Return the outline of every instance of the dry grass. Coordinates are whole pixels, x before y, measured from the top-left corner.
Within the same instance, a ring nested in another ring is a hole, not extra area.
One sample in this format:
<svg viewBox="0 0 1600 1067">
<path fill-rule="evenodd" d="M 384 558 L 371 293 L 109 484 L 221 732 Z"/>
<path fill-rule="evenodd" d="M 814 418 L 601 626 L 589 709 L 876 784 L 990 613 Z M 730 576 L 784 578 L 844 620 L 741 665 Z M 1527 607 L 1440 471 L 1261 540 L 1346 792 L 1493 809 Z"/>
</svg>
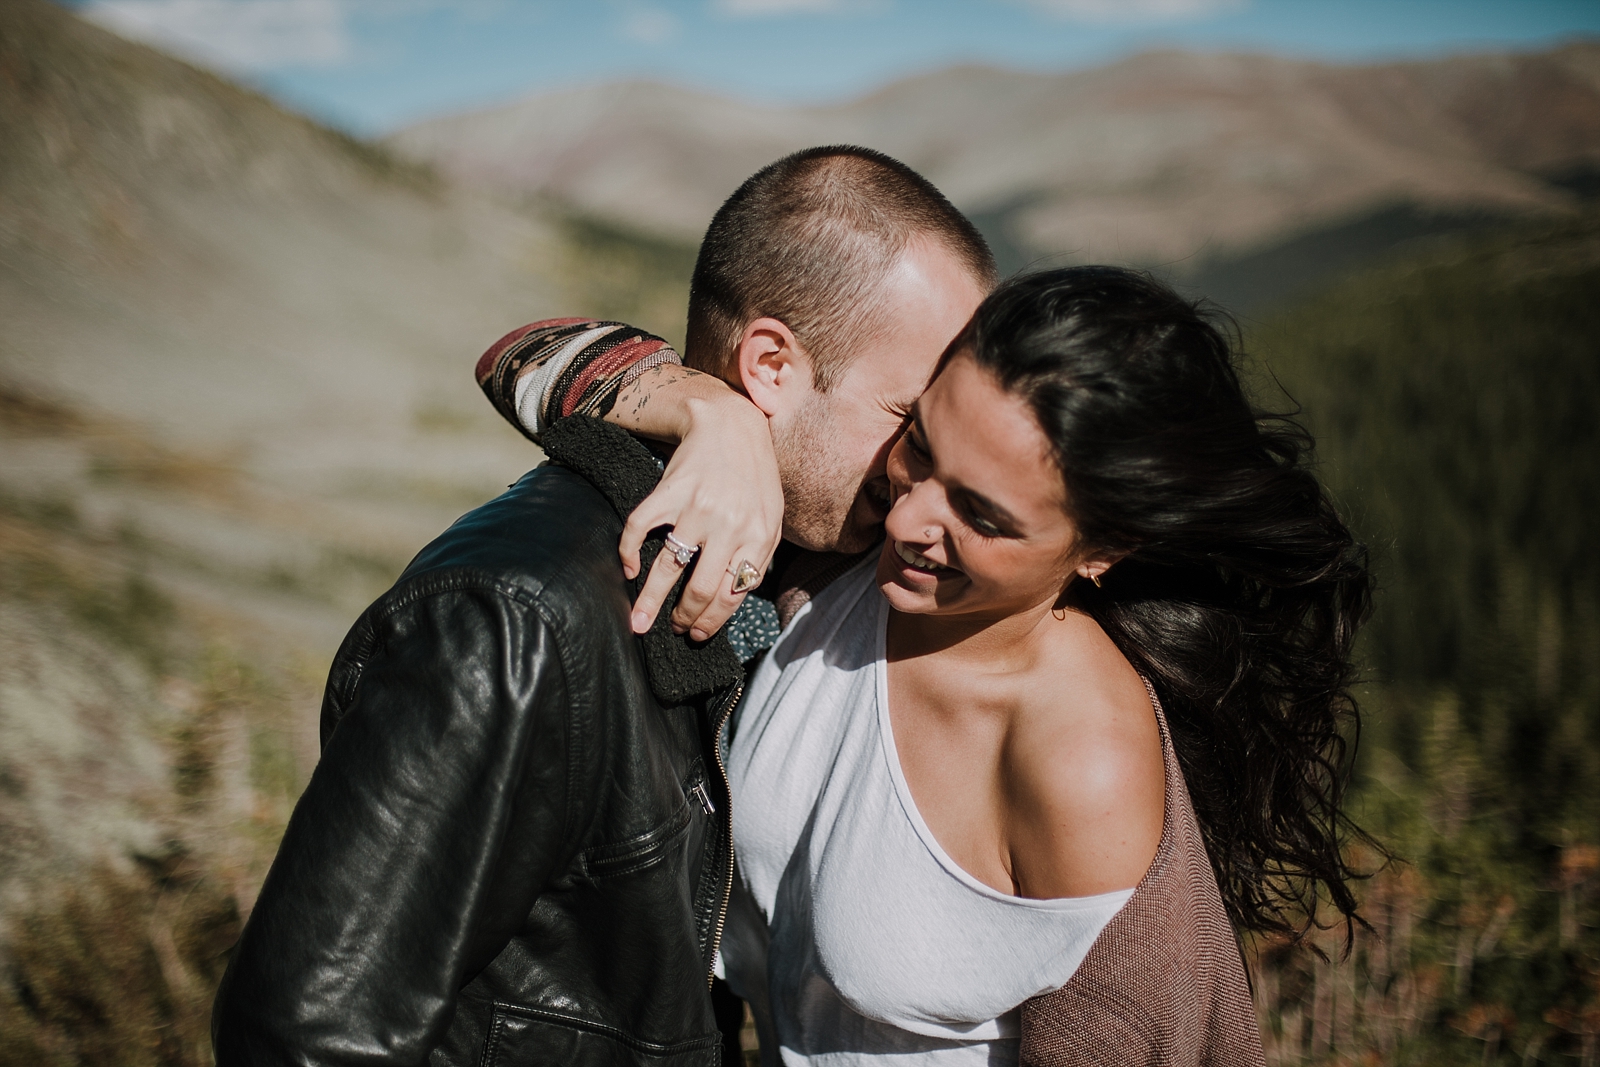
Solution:
<svg viewBox="0 0 1600 1067">
<path fill-rule="evenodd" d="M 0 1067 L 84 1065 L 115 1067 L 196 1067 L 211 1063 L 208 1010 L 228 955 L 305 775 L 291 717 L 305 687 L 229 647 L 227 633 L 145 573 L 141 549 L 94 535 L 65 502 L 0 499 L 0 599 L 43 640 L 96 651 L 84 670 L 118 670 L 124 683 L 103 693 L 124 698 L 90 714 L 57 700 L 68 712 L 32 741 L 36 759 L 0 808 L 0 865 L 13 863 L 16 843 L 66 836 L 40 820 L 50 813 L 99 825 L 121 805 L 141 810 L 168 844 L 152 853 L 108 838 L 99 843 L 100 860 L 86 865 L 67 851 L 29 853 L 27 871 L 7 870 L 4 919 L 0 929 Z M 25 426 L 36 436 L 93 429 L 85 418 L 10 394 L 0 398 L 5 427 Z M 150 738 L 167 757 L 148 768 L 120 767 L 130 737 Z M 88 798 L 37 808 L 32 794 Z M 116 780 L 115 796 L 90 777 Z M 15 716 L 22 706 L 11 700 L 0 711 Z"/>
<path fill-rule="evenodd" d="M 212 1062 L 209 1035 L 210 1002 L 242 925 L 235 899 L 194 859 L 177 850 L 167 856 L 142 858 L 131 872 L 101 865 L 84 881 L 68 884 L 16 918 L 7 932 L 9 958 L 5 984 L 0 989 L 0 1067 L 47 1067 L 88 1064 L 110 1067 L 202 1067 Z"/>
</svg>

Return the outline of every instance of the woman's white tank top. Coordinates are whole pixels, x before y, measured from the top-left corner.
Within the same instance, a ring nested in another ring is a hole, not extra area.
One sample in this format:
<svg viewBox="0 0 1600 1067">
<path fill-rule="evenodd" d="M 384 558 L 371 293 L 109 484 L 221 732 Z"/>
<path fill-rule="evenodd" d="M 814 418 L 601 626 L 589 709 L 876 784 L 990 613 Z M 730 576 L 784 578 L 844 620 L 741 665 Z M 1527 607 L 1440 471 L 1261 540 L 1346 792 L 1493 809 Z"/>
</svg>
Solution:
<svg viewBox="0 0 1600 1067">
<path fill-rule="evenodd" d="M 869 558 L 802 608 L 758 670 L 741 704 L 728 759 L 740 875 L 722 944 L 722 966 L 729 983 L 753 1005 L 766 1064 L 844 1066 L 894 1060 L 895 1066 L 1017 1063 L 1019 1004 L 1067 984 L 1102 929 L 1133 894 L 1129 890 L 1082 898 L 1031 900 L 1000 893 L 969 875 L 946 854 L 921 818 L 902 773 L 888 714 L 885 645 L 888 607 L 874 585 L 875 559 Z"/>
</svg>

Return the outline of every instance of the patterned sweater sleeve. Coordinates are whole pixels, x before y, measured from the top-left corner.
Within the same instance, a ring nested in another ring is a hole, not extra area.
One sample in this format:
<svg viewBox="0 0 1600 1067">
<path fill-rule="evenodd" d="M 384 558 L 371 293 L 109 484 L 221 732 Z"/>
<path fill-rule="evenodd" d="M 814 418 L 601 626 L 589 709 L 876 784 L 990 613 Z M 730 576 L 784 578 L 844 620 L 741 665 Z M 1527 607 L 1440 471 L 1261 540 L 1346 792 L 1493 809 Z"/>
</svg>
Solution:
<svg viewBox="0 0 1600 1067">
<path fill-rule="evenodd" d="M 623 323 L 583 318 L 560 318 L 531 323 L 507 334 L 480 357 L 475 371 L 478 383 L 498 413 L 537 444 L 544 429 L 557 419 L 575 415 L 602 417 L 610 411 L 621 391 L 646 371 L 665 364 L 681 364 L 681 356 L 663 339 Z"/>
</svg>

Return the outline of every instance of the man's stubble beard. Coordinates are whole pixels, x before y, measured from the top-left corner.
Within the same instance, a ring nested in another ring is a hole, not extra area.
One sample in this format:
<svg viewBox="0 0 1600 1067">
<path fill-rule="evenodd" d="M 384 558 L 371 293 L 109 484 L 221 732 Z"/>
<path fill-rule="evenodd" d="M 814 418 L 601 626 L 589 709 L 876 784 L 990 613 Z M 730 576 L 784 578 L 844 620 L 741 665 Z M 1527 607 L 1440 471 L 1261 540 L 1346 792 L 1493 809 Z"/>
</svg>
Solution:
<svg viewBox="0 0 1600 1067">
<path fill-rule="evenodd" d="M 785 502 L 784 532 L 787 539 L 809 550 L 854 553 L 867 549 L 881 537 L 881 524 L 862 529 L 854 520 L 857 495 L 861 488 L 861 472 L 851 471 L 838 454 L 839 437 L 835 432 L 831 406 L 825 394 L 813 394 L 787 428 L 775 434 L 774 445 Z"/>
</svg>

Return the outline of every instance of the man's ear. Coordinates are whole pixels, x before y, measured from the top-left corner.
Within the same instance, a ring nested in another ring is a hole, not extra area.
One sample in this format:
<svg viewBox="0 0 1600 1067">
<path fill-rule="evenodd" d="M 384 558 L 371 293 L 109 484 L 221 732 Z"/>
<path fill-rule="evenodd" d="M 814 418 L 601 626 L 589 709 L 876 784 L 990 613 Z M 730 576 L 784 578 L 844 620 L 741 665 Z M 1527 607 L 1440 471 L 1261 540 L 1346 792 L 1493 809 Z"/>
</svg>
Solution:
<svg viewBox="0 0 1600 1067">
<path fill-rule="evenodd" d="M 811 360 L 786 324 L 774 318 L 759 318 L 745 326 L 737 352 L 737 368 L 743 391 L 756 406 L 771 417 L 796 406 L 811 389 L 813 376 Z"/>
</svg>

